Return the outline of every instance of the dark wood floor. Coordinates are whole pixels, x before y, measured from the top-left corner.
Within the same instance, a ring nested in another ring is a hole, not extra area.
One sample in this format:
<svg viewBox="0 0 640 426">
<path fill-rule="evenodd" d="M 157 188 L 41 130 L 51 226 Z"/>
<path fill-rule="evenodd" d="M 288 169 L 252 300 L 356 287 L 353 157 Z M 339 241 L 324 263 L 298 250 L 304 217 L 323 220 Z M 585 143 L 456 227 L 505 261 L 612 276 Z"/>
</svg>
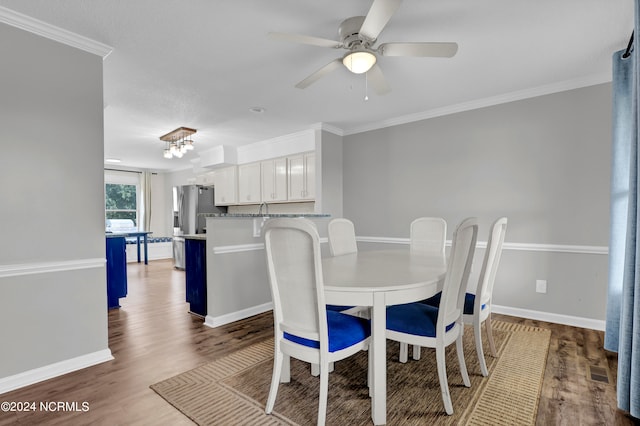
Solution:
<svg viewBox="0 0 640 426">
<path fill-rule="evenodd" d="M 129 295 L 121 301 L 122 308 L 109 311 L 109 345 L 115 360 L 85 369 L 1 395 L 0 401 L 27 402 L 77 402 L 81 409 L 83 401 L 88 403 L 89 411 L 0 413 L 0 425 L 193 425 L 190 421 L 148 388 L 152 384 L 272 336 L 272 315 L 267 313 L 215 329 L 204 326 L 202 320 L 187 313 L 188 307 L 185 302 L 184 273 L 173 269 L 171 260 L 151 261 L 149 265 L 128 263 Z M 537 425 L 633 425 L 634 421 L 616 408 L 615 384 L 616 358 L 603 350 L 603 333 L 595 331 L 499 315 L 493 315 L 496 319 L 552 329 L 552 337 L 537 421 Z M 603 367 L 608 374 L 609 385 L 589 379 L 590 366 Z"/>
</svg>

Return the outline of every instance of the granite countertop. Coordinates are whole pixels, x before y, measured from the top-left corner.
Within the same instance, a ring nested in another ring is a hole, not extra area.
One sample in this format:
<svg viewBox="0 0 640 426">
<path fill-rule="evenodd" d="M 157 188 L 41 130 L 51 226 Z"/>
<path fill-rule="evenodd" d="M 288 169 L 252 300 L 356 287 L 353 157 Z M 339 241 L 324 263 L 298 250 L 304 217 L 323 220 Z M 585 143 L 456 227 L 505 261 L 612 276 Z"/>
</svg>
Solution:
<svg viewBox="0 0 640 426">
<path fill-rule="evenodd" d="M 264 217 L 273 218 L 280 218 L 313 217 L 330 217 L 330 214 L 312 213 L 275 213 L 271 214 L 245 213 L 200 213 L 199 216 L 207 217 L 228 218 L 260 218 Z"/>
<path fill-rule="evenodd" d="M 201 240 L 206 240 L 207 235 L 205 234 L 187 234 L 181 236 L 186 239 Z"/>
</svg>

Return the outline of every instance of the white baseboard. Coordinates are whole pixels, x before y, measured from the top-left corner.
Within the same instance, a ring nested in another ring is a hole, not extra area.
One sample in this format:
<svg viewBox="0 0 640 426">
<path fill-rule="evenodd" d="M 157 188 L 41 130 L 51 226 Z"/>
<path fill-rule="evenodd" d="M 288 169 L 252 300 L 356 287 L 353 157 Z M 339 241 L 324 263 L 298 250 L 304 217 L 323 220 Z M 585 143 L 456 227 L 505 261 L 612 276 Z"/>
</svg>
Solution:
<svg viewBox="0 0 640 426">
<path fill-rule="evenodd" d="M 78 370 L 109 361 L 114 359 L 109 349 L 105 349 L 45 366 L 30 370 L 11 376 L 0 378 L 0 394 L 56 377 Z"/>
<path fill-rule="evenodd" d="M 492 305 L 492 311 L 498 314 L 502 314 L 512 316 L 566 325 L 577 327 L 603 331 L 605 330 L 605 321 L 539 311 L 496 305 Z M 270 302 L 264 304 L 216 317 L 206 315 L 204 325 L 214 328 L 253 316 L 273 309 L 273 304 Z"/>
<path fill-rule="evenodd" d="M 496 305 L 492 305 L 492 312 L 512 316 L 554 323 L 595 330 L 604 331 L 606 322 L 603 320 L 598 320 L 587 318 L 571 316 L 546 312 Z"/>
<path fill-rule="evenodd" d="M 209 327 L 214 328 L 253 316 L 273 309 L 273 302 L 269 302 L 264 304 L 255 306 L 228 314 L 216 317 L 206 315 L 204 324 Z"/>
</svg>

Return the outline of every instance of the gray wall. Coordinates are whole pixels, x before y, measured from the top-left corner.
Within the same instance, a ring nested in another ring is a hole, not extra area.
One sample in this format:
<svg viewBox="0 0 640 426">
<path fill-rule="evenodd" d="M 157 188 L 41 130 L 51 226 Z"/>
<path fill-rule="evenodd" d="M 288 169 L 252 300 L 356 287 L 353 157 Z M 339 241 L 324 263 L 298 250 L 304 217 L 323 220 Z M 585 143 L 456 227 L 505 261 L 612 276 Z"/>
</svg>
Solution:
<svg viewBox="0 0 640 426">
<path fill-rule="evenodd" d="M 102 58 L 0 23 L 0 139 L 3 152 L 0 158 L 0 198 L 2 202 L 0 230 L 3 240 L 0 259 L 0 378 L 100 351 L 108 350 L 106 297 L 104 219 Z M 64 271 L 39 273 L 38 269 L 51 264 L 65 265 Z M 19 265 L 23 268 L 15 276 L 6 272 L 10 265 Z M 93 266 L 82 268 L 85 261 Z"/>
<path fill-rule="evenodd" d="M 343 144 L 342 137 L 326 131 L 322 131 L 317 145 L 316 160 L 321 164 L 317 169 L 317 183 L 320 189 L 315 192 L 319 195 L 320 203 L 317 200 L 315 212 L 320 213 L 330 214 L 334 217 L 343 217 Z"/>
<path fill-rule="evenodd" d="M 486 241 L 490 223 L 501 215 L 509 218 L 506 241 L 514 243 L 555 245 L 608 246 L 611 109 L 611 85 L 604 84 L 445 116 L 344 137 L 343 177 L 344 181 L 344 215 L 354 221 L 358 236 L 408 237 L 410 221 L 419 216 L 440 216 L 447 219 L 449 239 L 454 228 L 464 217 L 477 216 L 481 224 L 479 240 Z M 493 303 L 511 307 L 602 320 L 605 315 L 607 255 L 559 253 L 552 251 L 506 250 L 497 277 Z M 535 279 L 548 279 L 548 294 L 535 293 Z M 479 250 L 476 263 L 480 264 L 483 252 Z"/>
</svg>

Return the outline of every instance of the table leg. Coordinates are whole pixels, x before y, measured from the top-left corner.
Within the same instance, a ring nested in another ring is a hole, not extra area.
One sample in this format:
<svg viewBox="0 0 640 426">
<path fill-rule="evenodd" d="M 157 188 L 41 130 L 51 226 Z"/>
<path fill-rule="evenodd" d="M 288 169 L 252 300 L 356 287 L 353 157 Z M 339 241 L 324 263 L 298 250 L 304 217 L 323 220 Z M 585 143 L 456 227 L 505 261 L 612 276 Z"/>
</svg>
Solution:
<svg viewBox="0 0 640 426">
<path fill-rule="evenodd" d="M 372 335 L 372 340 L 370 349 L 372 358 L 372 387 L 373 391 L 372 404 L 372 420 L 375 425 L 379 425 L 386 424 L 386 309 L 384 295 L 378 292 L 374 293 L 371 319 Z"/>
<path fill-rule="evenodd" d="M 147 234 L 145 233 L 143 237 L 144 245 L 144 261 L 145 265 L 148 264 L 148 243 Z"/>
<path fill-rule="evenodd" d="M 137 242 L 137 262 L 139 263 L 141 262 L 140 247 L 140 235 L 138 235 L 136 236 Z"/>
</svg>

